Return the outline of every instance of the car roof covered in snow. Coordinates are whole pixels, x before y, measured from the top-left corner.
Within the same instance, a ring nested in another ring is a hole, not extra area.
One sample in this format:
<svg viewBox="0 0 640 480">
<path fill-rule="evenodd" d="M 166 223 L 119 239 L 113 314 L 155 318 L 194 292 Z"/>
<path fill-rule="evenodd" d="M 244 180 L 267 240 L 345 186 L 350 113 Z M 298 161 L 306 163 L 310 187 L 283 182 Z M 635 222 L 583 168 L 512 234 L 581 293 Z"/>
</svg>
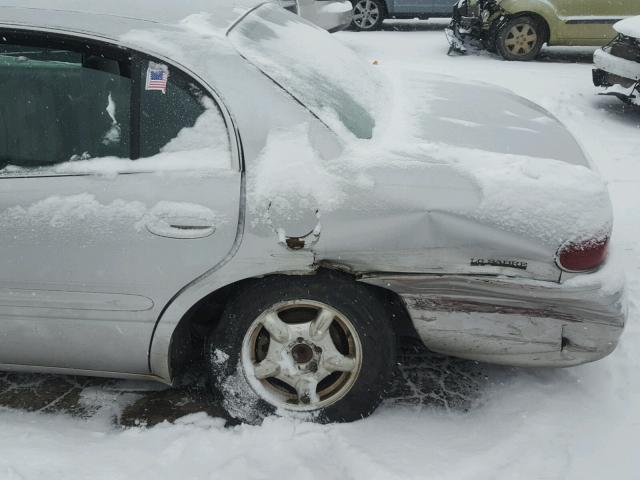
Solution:
<svg viewBox="0 0 640 480">
<path fill-rule="evenodd" d="M 9 24 L 18 24 L 59 29 L 77 30 L 108 37 L 119 33 L 136 21 L 158 24 L 174 25 L 194 13 L 208 14 L 215 18 L 217 27 L 228 28 L 246 11 L 265 1 L 263 0 L 190 0 L 186 1 L 174 0 L 51 0 L 0 0 L 0 23 Z"/>
</svg>

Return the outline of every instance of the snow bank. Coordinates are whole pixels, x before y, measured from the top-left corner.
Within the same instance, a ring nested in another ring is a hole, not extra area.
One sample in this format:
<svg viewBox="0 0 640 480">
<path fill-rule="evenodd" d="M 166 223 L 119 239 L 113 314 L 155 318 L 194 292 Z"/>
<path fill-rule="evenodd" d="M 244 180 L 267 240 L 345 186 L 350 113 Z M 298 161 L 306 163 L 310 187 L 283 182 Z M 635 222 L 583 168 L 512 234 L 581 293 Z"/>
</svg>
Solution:
<svg viewBox="0 0 640 480">
<path fill-rule="evenodd" d="M 245 425 L 226 429 L 222 420 L 197 414 L 151 428 L 116 429 L 101 415 L 85 420 L 0 409 L 3 434 L 0 438 L 0 477 L 12 480 L 27 480 L 44 478 L 93 479 L 269 479 L 282 478 L 282 472 L 300 479 L 323 479 L 420 480 L 426 478 L 445 480 L 505 480 L 543 478 L 557 479 L 636 478 L 640 463 L 634 452 L 640 418 L 633 407 L 639 400 L 640 385 L 636 370 L 639 355 L 629 342 L 611 360 L 573 369 L 553 370 L 532 369 L 526 370 L 498 369 L 494 384 L 483 391 L 483 405 L 474 407 L 469 413 L 437 411 L 433 409 L 383 406 L 372 418 L 354 424 L 321 426 L 288 419 L 269 418 L 259 427 Z M 640 332 L 634 328 L 627 340 L 638 342 Z"/>
<path fill-rule="evenodd" d="M 348 444 L 348 437 L 336 429 L 284 420 L 269 419 L 262 427 L 243 426 L 228 430 L 223 429 L 224 422 L 198 414 L 183 418 L 174 425 L 164 424 L 148 430 L 137 428 L 121 431 L 105 428 L 103 423 L 92 421 L 85 422 L 61 417 L 3 412 L 0 417 L 3 427 L 3 435 L 1 441 L 0 471 L 5 479 L 63 478 L 67 480 L 82 479 L 174 479 L 179 478 L 202 479 L 279 479 L 283 472 L 301 479 L 373 478 L 400 479 L 386 467 L 381 469 L 381 462 L 374 461 L 370 455 Z M 27 443 L 30 453 L 25 457 Z"/>
<path fill-rule="evenodd" d="M 631 17 L 618 22 L 614 26 L 614 28 L 617 32 L 627 36 L 635 38 L 640 39 L 640 15 L 635 17 Z"/>
</svg>

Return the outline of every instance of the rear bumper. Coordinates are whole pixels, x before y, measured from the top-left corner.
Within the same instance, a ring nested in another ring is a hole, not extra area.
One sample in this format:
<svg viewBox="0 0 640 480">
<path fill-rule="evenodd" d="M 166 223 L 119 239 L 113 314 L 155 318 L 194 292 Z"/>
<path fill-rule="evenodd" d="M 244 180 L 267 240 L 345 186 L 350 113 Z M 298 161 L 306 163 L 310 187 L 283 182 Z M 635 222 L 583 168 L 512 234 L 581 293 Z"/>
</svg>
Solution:
<svg viewBox="0 0 640 480">
<path fill-rule="evenodd" d="M 353 15 L 352 5 L 350 1 L 346 0 L 305 0 L 298 3 L 298 11 L 299 15 L 317 25 L 333 33 L 347 28 L 351 23 Z"/>
<path fill-rule="evenodd" d="M 604 357 L 615 349 L 625 324 L 627 313 L 623 279 L 609 271 L 580 276 L 563 284 L 519 280 L 501 277 L 439 276 L 432 275 L 418 276 L 409 275 L 379 276 L 364 278 L 365 282 L 395 291 L 404 301 L 418 334 L 427 347 L 434 351 L 454 356 L 493 363 L 521 366 L 563 367 L 594 361 Z"/>
</svg>

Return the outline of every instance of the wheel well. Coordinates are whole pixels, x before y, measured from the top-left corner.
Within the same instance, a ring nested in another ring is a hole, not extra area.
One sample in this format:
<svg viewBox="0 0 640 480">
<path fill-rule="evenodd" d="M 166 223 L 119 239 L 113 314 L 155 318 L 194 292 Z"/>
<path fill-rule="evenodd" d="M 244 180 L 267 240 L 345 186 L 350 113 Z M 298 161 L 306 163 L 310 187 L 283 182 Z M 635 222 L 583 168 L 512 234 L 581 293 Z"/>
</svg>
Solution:
<svg viewBox="0 0 640 480">
<path fill-rule="evenodd" d="M 211 293 L 193 305 L 181 319 L 172 335 L 169 354 L 171 376 L 175 378 L 181 375 L 191 366 L 197 366 L 202 364 L 204 351 L 204 344 L 209 334 L 219 326 L 223 312 L 229 300 L 240 289 L 245 288 L 260 278 L 248 278 L 224 287 Z M 394 292 L 377 286 L 361 283 L 363 287 L 368 289 L 381 299 L 386 309 L 386 313 L 396 334 L 396 338 L 405 337 L 418 337 L 403 300 Z M 311 275 L 326 272 L 343 276 L 355 282 L 357 277 L 342 270 L 322 267 Z"/>
</svg>

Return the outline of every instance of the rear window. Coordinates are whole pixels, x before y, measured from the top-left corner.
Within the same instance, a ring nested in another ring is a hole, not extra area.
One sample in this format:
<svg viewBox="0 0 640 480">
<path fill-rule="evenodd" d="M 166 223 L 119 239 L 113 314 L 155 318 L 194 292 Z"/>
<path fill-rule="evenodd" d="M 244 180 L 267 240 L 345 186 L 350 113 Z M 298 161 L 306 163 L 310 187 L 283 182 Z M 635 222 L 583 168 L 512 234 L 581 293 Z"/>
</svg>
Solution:
<svg viewBox="0 0 640 480">
<path fill-rule="evenodd" d="M 358 58 L 356 54 L 325 31 L 272 4 L 265 4 L 250 13 L 228 33 L 229 39 L 240 54 L 278 84 L 336 132 L 343 133 L 345 129 L 357 138 L 364 139 L 372 138 L 375 125 L 375 111 L 376 101 L 379 97 L 379 86 L 370 68 Z"/>
</svg>

